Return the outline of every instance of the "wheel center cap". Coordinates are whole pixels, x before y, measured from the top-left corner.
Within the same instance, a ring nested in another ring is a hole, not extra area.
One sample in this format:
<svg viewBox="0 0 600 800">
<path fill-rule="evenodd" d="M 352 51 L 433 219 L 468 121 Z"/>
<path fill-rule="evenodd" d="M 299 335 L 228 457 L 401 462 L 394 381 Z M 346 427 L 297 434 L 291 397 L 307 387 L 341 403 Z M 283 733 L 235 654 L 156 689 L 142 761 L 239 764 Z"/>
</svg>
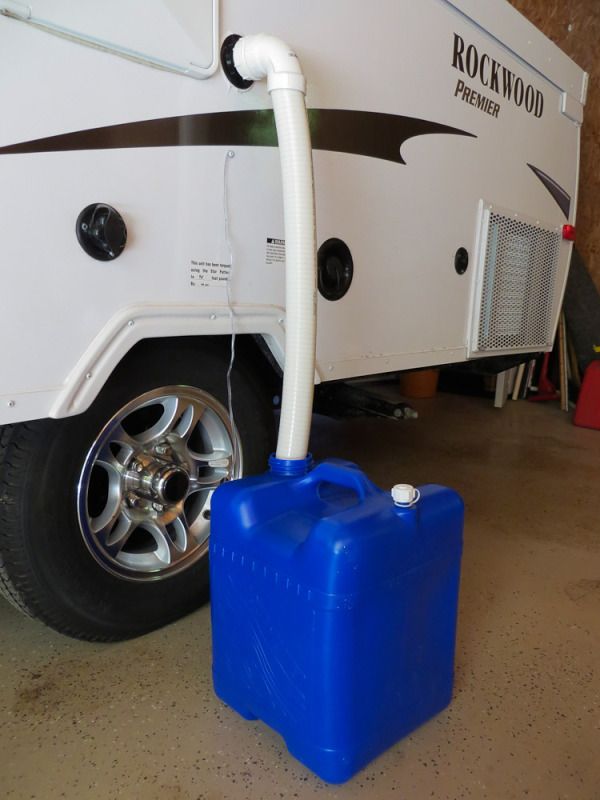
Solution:
<svg viewBox="0 0 600 800">
<path fill-rule="evenodd" d="M 178 503 L 184 499 L 188 493 L 190 481 L 187 472 L 180 467 L 169 465 L 159 470 L 153 477 L 152 486 L 158 502 L 168 505 L 172 505 Z"/>
<path fill-rule="evenodd" d="M 190 485 L 190 476 L 184 467 L 176 463 L 153 459 L 144 459 L 143 456 L 138 455 L 124 477 L 125 489 L 135 498 L 142 498 L 160 506 L 173 506 L 184 500 L 188 493 Z"/>
</svg>

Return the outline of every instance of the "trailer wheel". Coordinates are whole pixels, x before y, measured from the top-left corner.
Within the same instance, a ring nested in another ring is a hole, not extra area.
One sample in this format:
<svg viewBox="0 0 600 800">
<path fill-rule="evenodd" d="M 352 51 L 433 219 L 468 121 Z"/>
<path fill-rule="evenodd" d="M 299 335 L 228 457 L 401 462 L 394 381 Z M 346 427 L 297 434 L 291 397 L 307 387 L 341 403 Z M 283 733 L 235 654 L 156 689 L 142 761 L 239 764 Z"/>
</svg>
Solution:
<svg viewBox="0 0 600 800">
<path fill-rule="evenodd" d="M 173 343 L 139 346 L 117 369 L 89 410 L 80 416 L 60 420 L 40 420 L 0 428 L 0 591 L 18 608 L 63 633 L 88 640 L 117 640 L 138 635 L 171 622 L 199 606 L 208 596 L 208 542 L 211 495 L 220 482 L 265 469 L 272 440 L 272 411 L 269 397 L 250 364 L 238 359 L 232 374 L 235 433 L 227 411 L 226 375 L 229 359 L 228 342 L 205 340 L 199 348 L 186 339 Z"/>
</svg>

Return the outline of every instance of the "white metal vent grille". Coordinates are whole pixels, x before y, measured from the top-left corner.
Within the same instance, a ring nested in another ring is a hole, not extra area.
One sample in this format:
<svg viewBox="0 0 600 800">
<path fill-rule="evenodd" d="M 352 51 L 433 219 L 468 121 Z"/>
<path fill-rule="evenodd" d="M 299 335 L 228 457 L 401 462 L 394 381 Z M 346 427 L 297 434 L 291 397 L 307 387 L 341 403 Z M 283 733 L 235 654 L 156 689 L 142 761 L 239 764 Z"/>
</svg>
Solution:
<svg viewBox="0 0 600 800">
<path fill-rule="evenodd" d="M 479 304 L 475 321 L 475 351 L 503 351 L 545 348 L 552 344 L 556 282 L 561 234 L 559 230 L 546 228 L 495 212 L 484 214 L 487 219 L 487 229 L 481 243 L 485 249 Z"/>
</svg>

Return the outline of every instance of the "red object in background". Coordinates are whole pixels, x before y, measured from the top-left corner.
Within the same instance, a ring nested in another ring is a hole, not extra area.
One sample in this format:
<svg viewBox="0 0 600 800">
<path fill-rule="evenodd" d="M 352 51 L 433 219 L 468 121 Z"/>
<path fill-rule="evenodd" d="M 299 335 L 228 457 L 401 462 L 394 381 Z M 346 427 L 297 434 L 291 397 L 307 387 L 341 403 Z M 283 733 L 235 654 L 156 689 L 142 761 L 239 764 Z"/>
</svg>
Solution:
<svg viewBox="0 0 600 800">
<path fill-rule="evenodd" d="M 600 430 L 600 361 L 593 361 L 588 366 L 585 372 L 573 420 L 575 425 Z"/>
<path fill-rule="evenodd" d="M 564 240 L 571 241 L 576 241 L 576 228 L 572 225 L 566 224 L 563 225 L 562 234 Z"/>
<path fill-rule="evenodd" d="M 550 356 L 550 353 L 545 353 L 543 358 L 542 365 L 538 381 L 538 392 L 529 396 L 527 400 L 534 402 L 553 401 L 561 398 L 556 387 L 548 377 Z"/>
</svg>

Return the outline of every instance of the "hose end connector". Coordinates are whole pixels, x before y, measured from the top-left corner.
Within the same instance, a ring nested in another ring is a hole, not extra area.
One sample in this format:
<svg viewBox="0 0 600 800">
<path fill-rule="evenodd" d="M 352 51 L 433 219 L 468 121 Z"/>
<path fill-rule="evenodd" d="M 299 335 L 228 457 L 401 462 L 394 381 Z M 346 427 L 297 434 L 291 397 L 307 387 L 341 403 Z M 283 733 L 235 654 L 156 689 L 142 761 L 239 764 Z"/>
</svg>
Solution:
<svg viewBox="0 0 600 800">
<path fill-rule="evenodd" d="M 303 74 L 301 66 L 295 52 L 284 42 L 276 37 L 265 34 L 257 34 L 237 38 L 233 46 L 232 52 L 233 66 L 238 75 L 245 81 L 253 81 L 267 79 L 267 88 L 269 93 L 279 89 L 298 91 L 306 95 L 306 80 Z"/>
</svg>

